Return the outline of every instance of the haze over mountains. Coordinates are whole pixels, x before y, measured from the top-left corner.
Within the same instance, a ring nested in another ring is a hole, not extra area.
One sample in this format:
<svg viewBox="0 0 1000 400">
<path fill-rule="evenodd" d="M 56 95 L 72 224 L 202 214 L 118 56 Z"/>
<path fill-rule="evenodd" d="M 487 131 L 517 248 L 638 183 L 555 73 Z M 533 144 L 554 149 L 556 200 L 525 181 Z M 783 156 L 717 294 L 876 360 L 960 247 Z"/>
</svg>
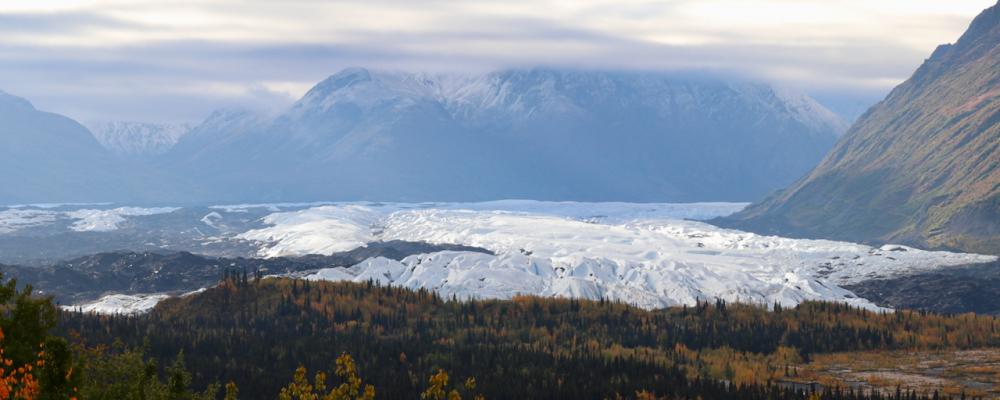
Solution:
<svg viewBox="0 0 1000 400">
<path fill-rule="evenodd" d="M 910 243 L 928 247 L 946 247 L 979 252 L 1000 253 L 1000 7 L 1000 3 L 980 14 L 955 44 L 940 46 L 909 80 L 894 89 L 888 97 L 861 117 L 817 168 L 789 188 L 723 222 L 734 227 L 772 234 L 883 242 L 888 241 Z"/>
<path fill-rule="evenodd" d="M 357 68 L 344 70 L 319 83 L 287 111 L 272 119 L 239 110 L 219 111 L 181 137 L 175 130 L 148 125 L 118 124 L 99 130 L 98 136 L 117 153 L 145 160 L 143 167 L 169 177 L 156 181 L 142 181 L 134 191 L 81 191 L 72 201 L 119 201 L 123 199 L 182 202 L 332 200 L 466 201 L 505 198 L 601 201 L 752 201 L 795 180 L 815 164 L 844 131 L 844 121 L 808 97 L 759 84 L 729 81 L 707 75 L 674 73 L 570 71 L 546 69 L 512 70 L 476 75 L 379 72 Z M 105 150 L 92 143 L 64 150 L 74 157 L 93 157 L 74 163 L 79 185 L 92 186 L 89 176 L 101 177 L 116 169 Z M 32 201 L 52 201 L 48 191 L 23 184 L 7 187 Z M 40 152 L 33 165 L 45 166 L 48 158 L 67 159 L 57 148 Z M 40 147 L 27 140 L 16 148 Z"/>
<path fill-rule="evenodd" d="M 39 201 L 50 202 L 100 198 L 114 190 L 127 188 L 126 178 L 115 169 L 109 153 L 94 138 L 86 128 L 69 118 L 35 109 L 31 103 L 24 99 L 0 92 L 0 172 L 0 199 L 5 203 L 15 203 L 25 201 Z"/>
</svg>

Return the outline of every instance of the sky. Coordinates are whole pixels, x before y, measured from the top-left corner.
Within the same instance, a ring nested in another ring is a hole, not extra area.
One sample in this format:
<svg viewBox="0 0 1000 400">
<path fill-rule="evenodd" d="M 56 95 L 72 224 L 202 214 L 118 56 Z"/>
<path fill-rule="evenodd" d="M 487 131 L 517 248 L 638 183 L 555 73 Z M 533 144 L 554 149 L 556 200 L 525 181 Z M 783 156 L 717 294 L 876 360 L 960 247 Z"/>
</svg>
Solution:
<svg viewBox="0 0 1000 400">
<path fill-rule="evenodd" d="M 288 106 L 317 82 L 347 66 L 423 72 L 473 72 L 538 66 L 610 70 L 708 70 L 765 82 L 808 93 L 843 114 L 856 114 L 908 77 L 938 44 L 954 42 L 977 14 L 997 0 L 515 0 L 357 0 L 335 1 L 301 0 L 130 0 L 5 0 L 0 3 L 0 90 L 29 99 L 40 109 L 61 113 L 86 123 L 120 120 L 154 122 L 197 122 L 217 108 L 244 107 L 275 111 Z"/>
</svg>

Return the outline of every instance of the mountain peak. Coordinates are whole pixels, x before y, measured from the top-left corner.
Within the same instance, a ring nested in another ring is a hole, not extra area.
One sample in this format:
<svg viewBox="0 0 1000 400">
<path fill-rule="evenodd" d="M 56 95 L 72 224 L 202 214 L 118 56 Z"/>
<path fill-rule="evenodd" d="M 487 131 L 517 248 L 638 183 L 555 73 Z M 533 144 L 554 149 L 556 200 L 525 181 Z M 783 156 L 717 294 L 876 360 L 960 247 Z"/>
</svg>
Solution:
<svg viewBox="0 0 1000 400">
<path fill-rule="evenodd" d="M 16 96 L 10 94 L 1 90 L 0 91 L 0 107 L 7 108 L 11 108 L 25 110 L 35 110 L 34 106 L 27 100 L 23 98 Z"/>
<path fill-rule="evenodd" d="M 1000 1 L 998 4 L 986 9 L 973 20 L 964 34 L 953 44 L 944 44 L 935 49 L 929 60 L 932 65 L 936 63 L 947 64 L 960 64 L 970 62 L 981 58 L 1000 45 Z"/>
<path fill-rule="evenodd" d="M 960 42 L 969 38 L 974 38 L 981 37 L 985 35 L 996 34 L 1000 34 L 1000 1 L 997 4 L 981 12 L 973 21 L 966 32 L 959 41 Z"/>
<path fill-rule="evenodd" d="M 332 92 L 337 90 L 355 85 L 360 83 L 372 81 L 372 73 L 368 69 L 359 67 L 350 67 L 342 70 L 330 76 L 326 79 L 315 86 L 309 93 L 316 91 L 326 93 Z"/>
</svg>

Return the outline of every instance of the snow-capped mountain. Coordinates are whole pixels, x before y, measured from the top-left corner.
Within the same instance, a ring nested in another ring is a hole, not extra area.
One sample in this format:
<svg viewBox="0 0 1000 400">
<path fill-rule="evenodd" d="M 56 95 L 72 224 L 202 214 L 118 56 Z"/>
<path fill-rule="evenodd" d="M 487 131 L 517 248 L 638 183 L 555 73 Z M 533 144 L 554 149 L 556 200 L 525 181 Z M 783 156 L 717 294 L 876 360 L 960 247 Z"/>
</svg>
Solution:
<svg viewBox="0 0 1000 400">
<path fill-rule="evenodd" d="M 191 124 L 178 123 L 174 124 L 115 121 L 97 124 L 90 127 L 93 134 L 101 145 L 116 154 L 128 157 L 157 155 L 164 153 L 174 146 L 191 128 Z"/>
<path fill-rule="evenodd" d="M 258 123 L 259 117 L 216 116 L 182 139 L 167 156 L 170 168 L 205 177 L 205 184 L 231 200 L 369 199 L 374 200 L 487 200 L 501 198 L 650 201 L 752 200 L 793 181 L 814 165 L 844 130 L 843 121 L 808 97 L 762 85 L 691 74 L 567 71 L 546 69 L 514 70 L 475 75 L 384 72 L 355 68 L 342 71 L 318 84 L 284 114 Z M 220 119 L 239 123 L 218 124 Z"/>
</svg>

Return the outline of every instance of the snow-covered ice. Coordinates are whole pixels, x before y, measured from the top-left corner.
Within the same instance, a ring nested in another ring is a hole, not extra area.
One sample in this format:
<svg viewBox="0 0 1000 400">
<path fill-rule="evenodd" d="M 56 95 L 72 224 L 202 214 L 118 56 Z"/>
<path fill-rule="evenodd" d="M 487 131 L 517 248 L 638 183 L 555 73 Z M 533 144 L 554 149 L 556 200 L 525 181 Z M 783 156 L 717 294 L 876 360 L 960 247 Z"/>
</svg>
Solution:
<svg viewBox="0 0 1000 400">
<path fill-rule="evenodd" d="M 71 227 L 72 230 L 80 232 L 105 232 L 117 230 L 122 223 L 127 222 L 125 217 L 138 216 L 145 216 L 170 213 L 177 211 L 180 208 L 172 207 L 142 208 L 137 207 L 122 207 L 107 210 L 89 209 L 84 209 L 66 212 L 67 216 L 77 220 Z"/>
<path fill-rule="evenodd" d="M 77 305 L 67 306 L 63 306 L 62 308 L 69 311 L 80 311 L 85 313 L 108 314 L 141 314 L 149 311 L 159 302 L 169 297 L 169 295 L 163 294 L 139 294 L 135 295 L 119 294 L 110 294 L 102 297 L 95 301 Z"/>
<path fill-rule="evenodd" d="M 10 208 L 0 212 L 0 234 L 8 234 L 29 227 L 47 225 L 55 222 L 60 217 L 59 213 L 53 211 L 23 208 Z"/>
<path fill-rule="evenodd" d="M 122 207 L 110 209 L 83 208 L 69 211 L 62 211 L 52 210 L 56 208 L 77 205 L 82 206 L 86 205 L 91 206 L 100 204 L 38 204 L 34 205 L 27 205 L 11 206 L 4 210 L 0 210 L 0 234 L 9 234 L 25 228 L 50 225 L 60 220 L 66 219 L 75 220 L 70 226 L 71 230 L 78 232 L 106 232 L 116 230 L 126 221 L 126 217 L 147 216 L 174 212 L 180 209 L 175 207 L 156 207 L 152 208 L 130 207 Z"/>
<path fill-rule="evenodd" d="M 808 300 L 842 301 L 875 309 L 874 305 L 842 287 L 865 280 L 900 276 L 928 270 L 996 260 L 993 256 L 927 251 L 896 245 L 876 247 L 845 242 L 781 238 L 719 228 L 696 220 L 728 215 L 745 207 L 743 203 L 656 204 L 551 202 L 507 200 L 477 203 L 304 203 L 216 206 L 199 221 L 212 226 L 232 214 L 252 209 L 272 212 L 260 220 L 264 226 L 228 238 L 256 243 L 259 256 L 269 257 L 340 253 L 377 241 L 398 240 L 472 246 L 487 249 L 493 253 L 450 251 L 414 255 L 399 261 L 383 258 L 369 259 L 348 268 L 328 268 L 306 275 L 306 279 L 337 281 L 376 281 L 382 284 L 431 289 L 449 297 L 470 298 L 508 298 L 520 294 L 618 300 L 648 308 L 694 303 L 698 298 L 789 305 Z M 0 210 L 0 234 L 65 218 L 75 220 L 69 228 L 80 231 L 104 231 L 118 229 L 127 217 L 173 212 L 175 208 L 124 208 L 63 211 L 26 208 Z M 143 312 L 167 296 L 163 294 L 113 295 L 79 306 L 90 312 Z"/>
<path fill-rule="evenodd" d="M 267 257 L 330 253 L 348 250 L 376 240 L 401 240 L 482 247 L 496 253 L 446 252 L 411 256 L 399 262 L 386 259 L 371 259 L 352 267 L 321 270 L 308 279 L 375 281 L 413 288 L 425 288 L 464 298 L 507 298 L 519 294 L 616 299 L 648 308 L 694 303 L 697 298 L 791 305 L 807 300 L 841 301 L 874 308 L 873 304 L 857 297 L 840 286 L 873 278 L 905 275 L 918 271 L 995 260 L 993 256 L 925 251 L 892 244 L 878 248 L 858 244 L 821 240 L 802 240 L 752 234 L 679 218 L 695 216 L 705 218 L 733 213 L 744 205 L 689 205 L 503 201 L 483 203 L 393 204 L 372 203 L 338 204 L 268 215 L 263 221 L 270 226 L 244 233 L 241 238 L 261 243 L 261 255 Z"/>
<path fill-rule="evenodd" d="M 267 248 L 261 250 L 261 255 L 267 257 L 286 255 L 329 254 L 353 249 L 375 240 L 371 227 L 382 215 L 374 208 L 361 205 L 346 204 L 338 206 L 325 206 L 290 212 L 274 213 L 264 218 L 263 222 L 271 227 L 248 231 L 237 237 L 241 239 L 268 244 Z"/>
</svg>

